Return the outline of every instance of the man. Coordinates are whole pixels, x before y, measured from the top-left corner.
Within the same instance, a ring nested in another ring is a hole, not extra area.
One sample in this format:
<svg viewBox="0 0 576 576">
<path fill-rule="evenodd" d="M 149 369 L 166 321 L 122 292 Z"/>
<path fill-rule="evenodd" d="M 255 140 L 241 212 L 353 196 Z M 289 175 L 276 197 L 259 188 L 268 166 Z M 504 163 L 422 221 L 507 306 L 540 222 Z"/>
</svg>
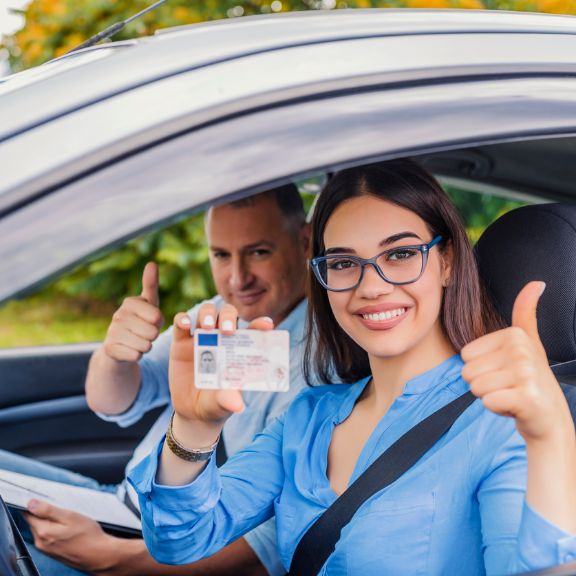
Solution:
<svg viewBox="0 0 576 576">
<path fill-rule="evenodd" d="M 274 394 L 255 392 L 244 393 L 246 409 L 228 420 L 223 433 L 224 444 L 229 456 L 249 443 L 254 435 L 283 411 L 304 383 L 301 363 L 304 341 L 304 283 L 309 231 L 300 197 L 295 187 L 290 185 L 230 204 L 214 207 L 207 212 L 206 227 L 212 273 L 219 296 L 213 300 L 217 308 L 224 302 L 235 305 L 244 324 L 259 316 L 270 316 L 276 327 L 290 331 L 291 355 L 291 388 L 289 393 Z M 76 513 L 33 500 L 26 515 L 38 550 L 84 572 L 113 575 L 214 574 L 281 574 L 283 570 L 277 557 L 274 529 L 267 523 L 232 544 L 216 555 L 189 566 L 167 566 L 157 564 L 148 553 L 142 539 L 120 539 L 103 532 L 97 523 Z M 150 263 L 144 268 L 142 295 L 127 298 L 114 315 L 104 342 L 91 359 L 86 385 L 87 399 L 90 407 L 105 419 L 127 426 L 135 422 L 149 409 L 169 403 L 167 371 L 171 329 L 158 337 L 162 323 L 158 294 L 158 272 L 155 264 Z M 166 430 L 172 411 L 170 404 L 136 450 L 128 468 L 134 465 L 156 445 Z M 120 496 L 137 505 L 136 496 L 126 491 L 126 483 L 120 486 Z M 47 575 L 51 572 L 44 564 L 54 559 L 36 556 Z M 69 574 L 59 562 L 52 574 Z M 190 311 L 192 325 L 196 324 L 196 307 Z"/>
</svg>

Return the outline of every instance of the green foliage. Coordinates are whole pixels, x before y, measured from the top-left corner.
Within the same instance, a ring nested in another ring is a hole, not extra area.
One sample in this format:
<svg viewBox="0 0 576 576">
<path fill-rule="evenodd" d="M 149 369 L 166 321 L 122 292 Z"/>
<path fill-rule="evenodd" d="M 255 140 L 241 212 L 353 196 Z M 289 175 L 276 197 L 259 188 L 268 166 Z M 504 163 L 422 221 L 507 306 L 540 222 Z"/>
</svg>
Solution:
<svg viewBox="0 0 576 576">
<path fill-rule="evenodd" d="M 0 308 L 0 347 L 32 346 L 101 341 L 104 337 L 114 310 L 112 306 L 100 303 L 93 300 L 71 299 L 46 294 L 19 301 L 10 302 Z"/>
<path fill-rule="evenodd" d="M 187 310 L 191 305 L 214 294 L 215 290 L 209 268 L 207 247 L 205 242 L 202 213 L 174 225 L 163 230 L 150 233 L 129 242 L 124 246 L 104 255 L 100 255 L 89 263 L 80 267 L 51 286 L 48 290 L 56 295 L 65 295 L 74 299 L 91 298 L 114 304 L 115 308 L 127 295 L 140 295 L 142 271 L 147 261 L 156 261 L 159 267 L 160 283 L 160 302 L 165 318 L 169 321 L 177 311 Z"/>
<path fill-rule="evenodd" d="M 485 194 L 475 193 L 448 186 L 444 187 L 452 201 L 459 211 L 463 218 L 470 241 L 475 244 L 487 226 L 503 214 L 509 211 L 525 204 L 519 201 Z"/>
</svg>

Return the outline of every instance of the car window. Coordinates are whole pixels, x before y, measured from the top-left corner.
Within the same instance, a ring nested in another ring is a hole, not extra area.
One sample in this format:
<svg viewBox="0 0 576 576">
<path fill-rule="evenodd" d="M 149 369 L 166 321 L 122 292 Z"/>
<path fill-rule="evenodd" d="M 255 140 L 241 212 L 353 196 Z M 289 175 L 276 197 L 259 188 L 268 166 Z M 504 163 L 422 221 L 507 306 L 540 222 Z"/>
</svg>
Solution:
<svg viewBox="0 0 576 576">
<path fill-rule="evenodd" d="M 214 290 L 207 260 L 208 256 L 203 229 L 203 212 L 163 228 L 149 232 L 92 258 L 33 294 L 21 299 L 9 301 L 0 308 L 0 347 L 27 346 L 99 341 L 103 339 L 112 314 L 126 296 L 139 294 L 141 289 L 141 275 L 146 262 L 153 260 L 159 263 L 161 300 L 164 313 L 169 317 L 179 310 L 186 309 L 191 305 L 212 295 Z"/>
<path fill-rule="evenodd" d="M 480 237 L 483 231 L 494 221 L 505 213 L 511 210 L 527 204 L 527 201 L 504 196 L 498 196 L 471 190 L 464 187 L 464 185 L 458 186 L 444 182 L 444 188 L 452 201 L 458 209 L 464 221 L 469 238 L 472 244 L 475 244 Z"/>
<path fill-rule="evenodd" d="M 161 305 L 165 318 L 170 319 L 177 311 L 186 310 L 194 304 L 214 295 L 215 291 L 208 263 L 208 256 L 203 227 L 204 211 L 165 227 L 137 237 L 113 249 L 97 255 L 33 294 L 24 298 L 10 301 L 0 307 L 0 348 L 92 342 L 103 340 L 113 312 L 127 295 L 139 295 L 141 287 L 141 274 L 146 262 L 153 260 L 158 263 L 160 272 Z M 477 191 L 463 181 L 456 183 L 447 177 L 442 184 L 463 217 L 470 240 L 473 244 L 489 224 L 508 210 L 523 205 L 527 201 L 517 199 L 511 191 L 507 194 L 503 191 L 498 195 Z M 325 173 L 302 178 L 297 182 L 310 217 L 315 198 L 328 177 Z"/>
<path fill-rule="evenodd" d="M 189 309 L 193 305 L 214 295 L 215 290 L 208 262 L 208 253 L 204 232 L 204 210 L 171 224 L 151 231 L 93 257 L 29 296 L 9 301 L 0 307 L 0 348 L 96 342 L 104 338 L 113 313 L 125 297 L 140 294 L 142 270 L 147 262 L 154 261 L 159 264 L 161 307 L 165 318 L 171 319 L 176 312 Z M 297 181 L 306 211 L 310 212 L 316 197 L 326 179 L 324 173 L 301 178 Z"/>
</svg>

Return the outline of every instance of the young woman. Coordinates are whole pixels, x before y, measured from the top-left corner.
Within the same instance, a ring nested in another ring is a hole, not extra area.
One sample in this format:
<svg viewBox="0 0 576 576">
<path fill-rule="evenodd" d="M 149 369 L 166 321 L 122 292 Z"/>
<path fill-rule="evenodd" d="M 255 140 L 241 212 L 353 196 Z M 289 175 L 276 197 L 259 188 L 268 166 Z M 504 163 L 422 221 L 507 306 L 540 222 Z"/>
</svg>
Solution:
<svg viewBox="0 0 576 576">
<path fill-rule="evenodd" d="M 218 472 L 210 455 L 227 415 L 243 408 L 240 392 L 195 390 L 193 383 L 193 345 L 186 315 L 177 315 L 170 364 L 170 385 L 175 414 L 165 443 L 132 473 L 132 482 L 141 495 L 144 535 L 152 554 L 161 562 L 184 563 L 209 555 L 275 514 L 280 555 L 287 569 L 299 540 L 317 517 L 391 444 L 421 420 L 471 388 L 478 397 L 440 441 L 402 477 L 364 503 L 344 531 L 322 574 L 506 574 L 558 564 L 576 558 L 576 443 L 572 420 L 538 337 L 535 309 L 544 284 L 530 282 L 517 297 L 512 327 L 504 329 L 483 294 L 464 228 L 453 206 L 433 178 L 411 161 L 394 161 L 339 172 L 318 200 L 313 223 L 310 298 L 311 333 L 307 357 L 314 355 L 316 372 L 327 382 L 335 370 L 343 384 L 314 387 L 299 394 L 286 413 Z M 230 307 L 222 309 L 217 323 L 224 332 L 235 329 L 236 311 Z M 215 326 L 215 310 L 207 307 L 201 312 L 200 326 Z M 263 317 L 253 322 L 253 329 L 272 329 L 271 321 Z"/>
</svg>

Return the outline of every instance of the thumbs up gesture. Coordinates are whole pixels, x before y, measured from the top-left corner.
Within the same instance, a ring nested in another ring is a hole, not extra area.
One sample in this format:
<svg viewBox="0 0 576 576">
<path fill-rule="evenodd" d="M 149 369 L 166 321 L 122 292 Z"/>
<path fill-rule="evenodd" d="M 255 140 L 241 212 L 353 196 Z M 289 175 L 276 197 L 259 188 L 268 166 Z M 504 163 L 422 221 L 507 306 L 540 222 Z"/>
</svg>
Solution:
<svg viewBox="0 0 576 576">
<path fill-rule="evenodd" d="M 144 269 L 142 279 L 142 291 L 140 296 L 127 297 L 114 314 L 103 344 L 105 354 L 118 362 L 137 362 L 144 353 L 150 350 L 153 342 L 158 336 L 163 323 L 163 319 L 159 306 L 159 277 L 157 264 L 149 262 Z"/>
<path fill-rule="evenodd" d="M 515 417 L 517 429 L 526 441 L 549 439 L 560 422 L 572 424 L 570 414 L 562 392 L 548 364 L 546 353 L 539 337 L 536 314 L 537 305 L 546 285 L 542 282 L 529 282 L 518 294 L 513 307 L 512 326 L 484 336 L 466 345 L 460 352 L 465 364 L 461 375 L 470 385 L 472 392 L 481 399 L 486 408 L 498 414 Z"/>
</svg>

